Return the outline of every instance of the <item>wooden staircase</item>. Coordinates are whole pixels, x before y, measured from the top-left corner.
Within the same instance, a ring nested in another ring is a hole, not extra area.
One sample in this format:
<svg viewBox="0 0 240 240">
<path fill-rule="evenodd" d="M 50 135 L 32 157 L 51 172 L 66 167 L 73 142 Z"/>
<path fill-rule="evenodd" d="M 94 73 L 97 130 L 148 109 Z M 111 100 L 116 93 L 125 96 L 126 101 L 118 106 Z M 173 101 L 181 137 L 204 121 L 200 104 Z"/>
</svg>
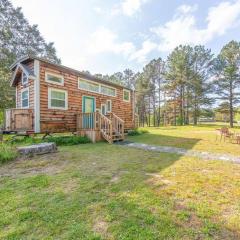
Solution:
<svg viewBox="0 0 240 240">
<path fill-rule="evenodd" d="M 90 113 L 78 113 L 77 116 L 77 132 L 81 135 L 87 135 L 94 143 L 96 140 L 97 136 L 104 138 L 105 140 L 111 144 L 116 141 L 120 141 L 124 140 L 124 121 L 115 114 L 113 113 L 109 113 L 106 115 L 104 115 L 99 112 L 94 112 Z"/>
<path fill-rule="evenodd" d="M 99 114 L 99 126 L 102 137 L 106 140 L 111 144 L 116 141 L 120 141 L 124 140 L 124 121 L 115 114 L 114 113 L 110 113 L 106 115 L 106 116 L 100 113 Z"/>
</svg>

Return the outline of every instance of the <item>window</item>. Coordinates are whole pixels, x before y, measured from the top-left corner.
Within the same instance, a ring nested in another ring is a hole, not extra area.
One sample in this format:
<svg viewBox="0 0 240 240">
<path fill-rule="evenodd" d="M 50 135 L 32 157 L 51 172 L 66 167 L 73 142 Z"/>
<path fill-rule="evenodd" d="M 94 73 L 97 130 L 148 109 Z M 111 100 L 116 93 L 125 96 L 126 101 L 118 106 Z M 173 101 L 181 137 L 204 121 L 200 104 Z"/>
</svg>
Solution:
<svg viewBox="0 0 240 240">
<path fill-rule="evenodd" d="M 47 82 L 60 85 L 64 85 L 64 80 L 63 76 L 56 74 L 46 72 L 46 74 L 45 78 L 46 82 Z"/>
<path fill-rule="evenodd" d="M 106 111 L 107 113 L 106 108 L 106 104 L 101 104 L 101 113 L 104 115 L 106 115 Z"/>
<path fill-rule="evenodd" d="M 53 109 L 61 109 L 66 110 L 68 108 L 67 104 L 67 100 L 68 96 L 67 95 L 67 91 L 62 90 L 54 89 L 49 88 L 48 95 L 48 108 Z"/>
<path fill-rule="evenodd" d="M 21 93 L 21 107 L 24 108 L 29 108 L 29 89 L 27 88 L 28 89 L 23 89 Z"/>
<path fill-rule="evenodd" d="M 92 81 L 79 78 L 78 83 L 78 88 L 83 90 L 98 93 L 100 93 L 104 95 L 111 96 L 116 96 L 116 89 L 111 87 L 106 86 L 99 83 L 92 82 Z"/>
<path fill-rule="evenodd" d="M 101 92 L 102 94 L 110 96 L 114 96 L 115 98 L 116 94 L 116 89 L 114 88 L 108 87 L 104 85 L 101 85 Z"/>
<path fill-rule="evenodd" d="M 130 102 L 130 91 L 125 89 L 123 91 L 123 100 L 127 102 Z"/>
<path fill-rule="evenodd" d="M 88 91 L 99 93 L 99 84 L 88 81 L 81 79 L 79 79 L 79 89 L 85 90 Z"/>
<path fill-rule="evenodd" d="M 112 101 L 111 100 L 107 100 L 107 107 L 106 111 L 108 112 L 112 112 Z"/>
<path fill-rule="evenodd" d="M 22 72 L 22 85 L 24 85 L 28 83 L 28 75 L 27 77 L 26 73 Z"/>
</svg>

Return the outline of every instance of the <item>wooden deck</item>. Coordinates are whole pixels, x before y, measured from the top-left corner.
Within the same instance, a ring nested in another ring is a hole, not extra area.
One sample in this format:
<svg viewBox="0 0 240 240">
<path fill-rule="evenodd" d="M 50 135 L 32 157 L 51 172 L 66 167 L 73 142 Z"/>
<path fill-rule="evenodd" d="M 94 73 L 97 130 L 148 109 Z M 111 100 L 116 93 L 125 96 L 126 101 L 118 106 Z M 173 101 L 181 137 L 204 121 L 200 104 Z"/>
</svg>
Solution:
<svg viewBox="0 0 240 240">
<path fill-rule="evenodd" d="M 94 112 L 92 113 L 78 113 L 77 116 L 77 131 L 79 135 L 86 135 L 94 142 L 104 139 L 110 143 L 112 143 L 115 141 L 119 141 L 124 140 L 124 121 L 118 117 L 118 116 L 113 113 L 109 113 L 108 115 L 104 115 L 99 112 Z"/>
</svg>

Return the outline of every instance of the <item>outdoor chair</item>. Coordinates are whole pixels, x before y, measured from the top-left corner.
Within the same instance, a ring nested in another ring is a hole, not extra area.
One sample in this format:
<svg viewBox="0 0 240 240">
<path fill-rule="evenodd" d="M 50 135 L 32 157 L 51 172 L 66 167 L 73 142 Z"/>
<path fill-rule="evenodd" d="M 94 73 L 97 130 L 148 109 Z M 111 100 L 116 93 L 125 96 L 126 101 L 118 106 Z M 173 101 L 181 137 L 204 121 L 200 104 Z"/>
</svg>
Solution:
<svg viewBox="0 0 240 240">
<path fill-rule="evenodd" d="M 230 142 L 232 142 L 232 139 L 234 135 L 234 133 L 230 132 L 230 130 L 226 127 L 222 127 L 221 129 L 217 129 L 220 135 L 220 140 L 221 142 L 223 138 L 224 142 L 227 140 L 225 139 L 229 139 Z M 217 138 L 216 139 L 217 141 Z"/>
</svg>

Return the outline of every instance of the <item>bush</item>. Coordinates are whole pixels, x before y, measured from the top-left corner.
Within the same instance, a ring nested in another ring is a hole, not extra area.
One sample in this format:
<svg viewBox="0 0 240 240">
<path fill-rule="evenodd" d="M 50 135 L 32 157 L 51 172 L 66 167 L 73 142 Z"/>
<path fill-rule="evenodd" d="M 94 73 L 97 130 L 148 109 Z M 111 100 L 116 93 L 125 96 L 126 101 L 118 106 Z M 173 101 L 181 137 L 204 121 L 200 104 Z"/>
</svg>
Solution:
<svg viewBox="0 0 240 240">
<path fill-rule="evenodd" d="M 70 146 L 71 145 L 84 144 L 92 142 L 86 137 L 78 136 L 51 136 L 45 139 L 44 140 L 44 141 L 49 142 L 55 142 L 57 146 L 66 145 Z"/>
<path fill-rule="evenodd" d="M 4 163 L 15 159 L 17 156 L 17 155 L 16 148 L 15 150 L 12 146 L 2 143 L 0 143 L 0 163 Z"/>
<path fill-rule="evenodd" d="M 144 130 L 135 129 L 128 132 L 129 137 L 130 136 L 136 136 L 141 135 L 145 133 L 148 133 L 148 131 L 143 129 Z"/>
</svg>

